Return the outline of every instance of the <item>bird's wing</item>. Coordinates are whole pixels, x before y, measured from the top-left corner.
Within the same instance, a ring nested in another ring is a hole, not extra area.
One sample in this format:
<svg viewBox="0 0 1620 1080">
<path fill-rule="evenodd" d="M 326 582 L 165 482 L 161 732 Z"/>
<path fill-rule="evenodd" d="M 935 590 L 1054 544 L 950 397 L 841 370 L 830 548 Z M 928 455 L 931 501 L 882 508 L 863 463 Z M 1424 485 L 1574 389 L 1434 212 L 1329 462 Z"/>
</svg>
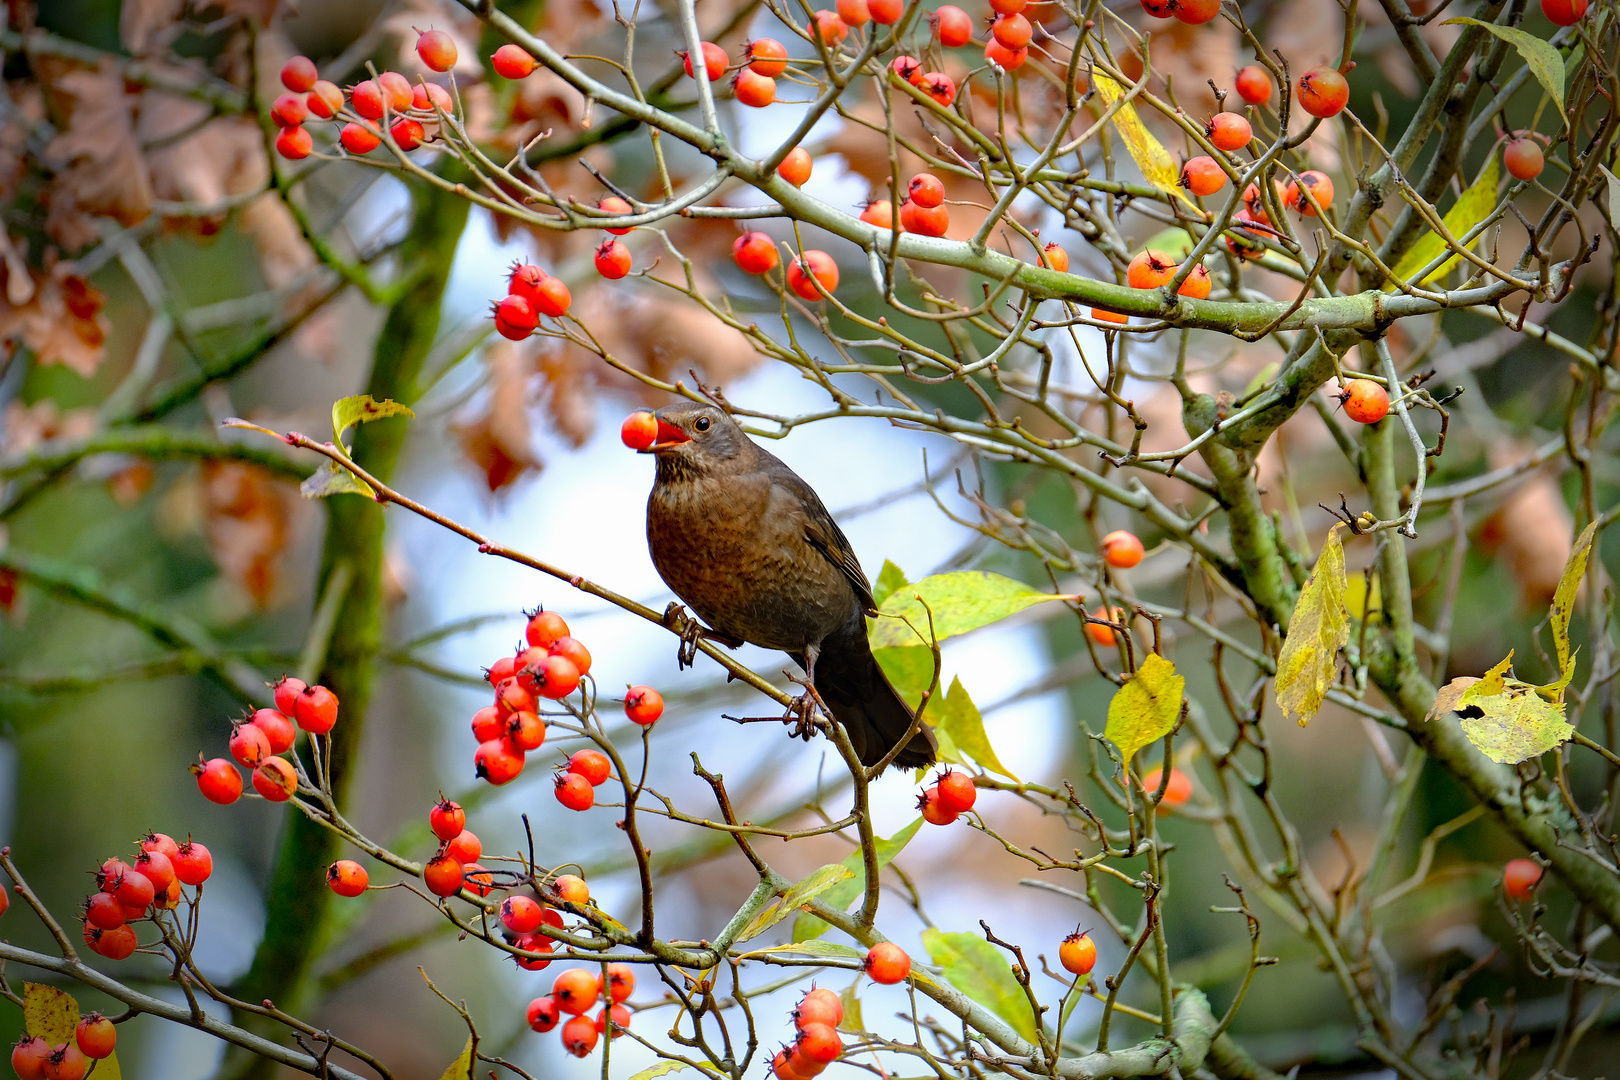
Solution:
<svg viewBox="0 0 1620 1080">
<path fill-rule="evenodd" d="M 783 465 L 780 469 L 772 469 L 772 482 L 784 489 L 802 506 L 805 517 L 804 532 L 807 542 L 831 562 L 848 580 L 864 610 L 871 611 L 877 609 L 870 585 L 848 540 L 812 488 L 799 476 Z"/>
</svg>

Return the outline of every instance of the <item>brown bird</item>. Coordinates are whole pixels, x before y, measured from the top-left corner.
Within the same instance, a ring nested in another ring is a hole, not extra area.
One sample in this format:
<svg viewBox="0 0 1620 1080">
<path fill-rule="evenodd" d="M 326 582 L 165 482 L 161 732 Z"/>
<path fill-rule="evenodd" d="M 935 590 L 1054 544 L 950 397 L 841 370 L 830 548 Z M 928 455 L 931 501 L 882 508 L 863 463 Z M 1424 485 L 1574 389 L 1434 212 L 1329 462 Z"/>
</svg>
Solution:
<svg viewBox="0 0 1620 1080">
<path fill-rule="evenodd" d="M 871 588 L 848 541 L 811 487 L 785 464 L 753 442 L 731 417 L 713 405 L 683 402 L 656 411 L 657 437 L 647 451 L 657 456 L 657 473 L 647 506 L 647 535 L 652 560 L 665 583 L 714 631 L 710 636 L 732 645 L 743 641 L 785 652 L 804 669 L 817 694 L 845 728 L 861 761 L 869 766 L 881 761 L 912 727 L 915 715 L 890 685 L 871 653 L 864 620 L 876 610 Z M 934 762 L 937 743 L 924 725 L 893 760 L 900 768 L 921 768 Z"/>
</svg>

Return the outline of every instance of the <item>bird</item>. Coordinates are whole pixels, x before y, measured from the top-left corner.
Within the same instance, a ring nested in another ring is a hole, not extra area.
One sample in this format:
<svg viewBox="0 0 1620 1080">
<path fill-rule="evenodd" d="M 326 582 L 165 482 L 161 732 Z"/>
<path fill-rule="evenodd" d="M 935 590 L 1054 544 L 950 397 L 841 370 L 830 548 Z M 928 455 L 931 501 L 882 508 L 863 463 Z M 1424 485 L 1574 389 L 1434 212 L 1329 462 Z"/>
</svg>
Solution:
<svg viewBox="0 0 1620 1080">
<path fill-rule="evenodd" d="M 703 402 L 683 401 L 655 411 L 656 439 L 643 452 L 656 456 L 656 477 L 647 503 L 647 540 L 654 567 L 676 596 L 711 629 L 708 635 L 731 645 L 745 642 L 787 653 L 806 673 L 809 684 L 845 730 L 860 761 L 868 767 L 878 764 L 913 729 L 915 713 L 894 689 L 875 660 L 867 638 L 866 617 L 877 613 L 870 585 L 847 538 L 810 485 L 782 461 L 758 445 L 724 409 Z M 893 758 L 892 764 L 903 769 L 925 768 L 935 760 L 938 742 L 924 723 Z"/>
</svg>

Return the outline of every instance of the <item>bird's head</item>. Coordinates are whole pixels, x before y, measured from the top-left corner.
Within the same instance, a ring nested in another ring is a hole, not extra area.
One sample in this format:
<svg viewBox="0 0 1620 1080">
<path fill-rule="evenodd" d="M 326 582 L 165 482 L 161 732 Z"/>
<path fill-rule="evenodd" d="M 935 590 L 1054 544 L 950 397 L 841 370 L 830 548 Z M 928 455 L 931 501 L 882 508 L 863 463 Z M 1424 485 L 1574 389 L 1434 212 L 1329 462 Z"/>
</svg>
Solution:
<svg viewBox="0 0 1620 1080">
<path fill-rule="evenodd" d="M 655 441 L 644 451 L 657 455 L 661 466 L 683 471 L 702 471 L 724 467 L 726 463 L 747 455 L 753 445 L 739 425 L 722 410 L 712 404 L 683 401 L 658 410 L 653 414 L 657 425 Z"/>
</svg>

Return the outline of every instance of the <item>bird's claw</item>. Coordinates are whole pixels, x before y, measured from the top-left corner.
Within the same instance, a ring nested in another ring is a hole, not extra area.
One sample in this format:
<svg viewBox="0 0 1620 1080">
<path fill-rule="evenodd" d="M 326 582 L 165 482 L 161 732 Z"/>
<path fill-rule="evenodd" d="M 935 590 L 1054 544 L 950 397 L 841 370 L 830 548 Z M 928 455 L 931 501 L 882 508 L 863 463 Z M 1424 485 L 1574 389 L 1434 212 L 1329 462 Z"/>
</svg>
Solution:
<svg viewBox="0 0 1620 1080">
<path fill-rule="evenodd" d="M 690 616 L 681 604 L 672 601 L 666 609 L 663 618 L 663 625 L 678 632 L 680 643 L 677 656 L 679 670 L 693 665 L 700 640 L 713 640 L 730 648 L 736 648 L 743 644 L 741 640 L 724 635 L 707 628 Z"/>
<path fill-rule="evenodd" d="M 789 704 L 782 718 L 783 724 L 794 723 L 790 736 L 809 741 L 818 730 L 822 730 L 827 723 L 816 716 L 818 711 L 824 716 L 830 717 L 831 712 L 811 683 L 790 674 L 789 679 L 803 687 L 803 692 Z"/>
</svg>

